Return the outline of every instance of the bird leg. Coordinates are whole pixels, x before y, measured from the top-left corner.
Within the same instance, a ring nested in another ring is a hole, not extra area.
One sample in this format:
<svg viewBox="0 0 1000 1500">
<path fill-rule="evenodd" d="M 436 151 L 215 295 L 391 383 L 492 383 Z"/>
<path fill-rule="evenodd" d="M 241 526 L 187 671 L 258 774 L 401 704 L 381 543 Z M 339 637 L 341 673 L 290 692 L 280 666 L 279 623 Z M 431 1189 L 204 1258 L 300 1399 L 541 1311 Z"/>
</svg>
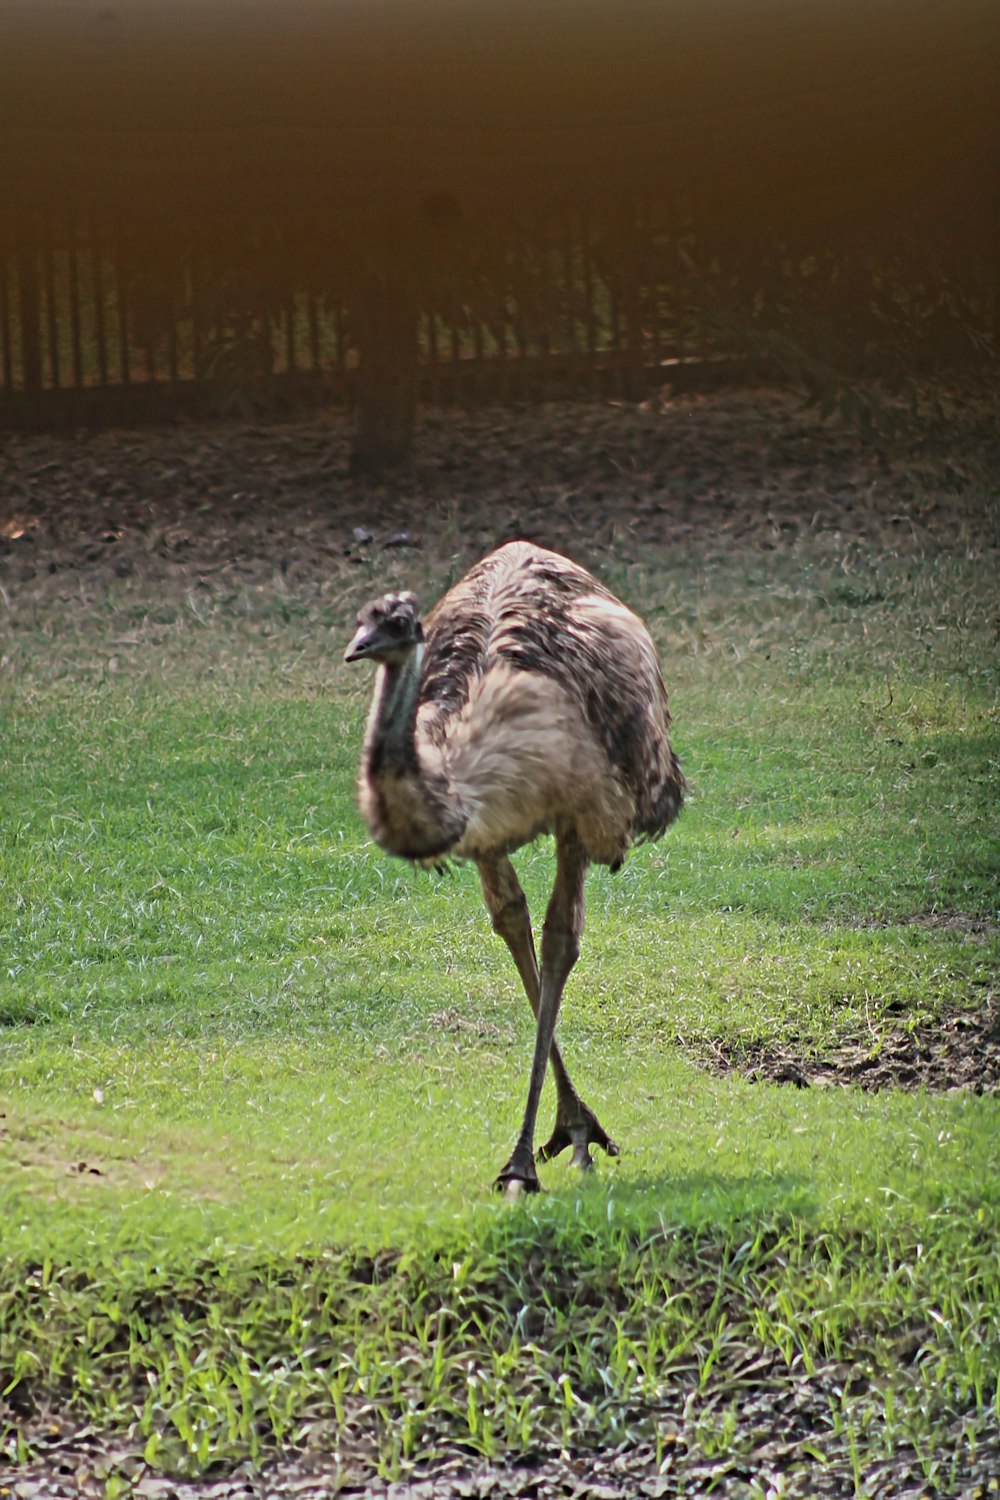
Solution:
<svg viewBox="0 0 1000 1500">
<path fill-rule="evenodd" d="M 528 905 L 514 868 L 508 856 L 499 855 L 488 861 L 479 861 L 479 867 L 484 899 L 491 916 L 494 931 L 504 939 L 511 953 L 536 1020 L 538 1016 L 540 981 Z M 559 1100 L 571 1108 L 580 1102 L 561 1057 L 557 1043 L 553 1040 L 550 1056 Z"/>
<path fill-rule="evenodd" d="M 523 1190 L 538 1191 L 538 1180 L 534 1165 L 533 1144 L 535 1119 L 547 1060 L 551 1060 L 557 1091 L 557 1117 L 552 1136 L 537 1154 L 544 1161 L 572 1145 L 574 1166 L 591 1167 L 590 1144 L 600 1145 L 610 1156 L 618 1155 L 618 1148 L 606 1134 L 593 1111 L 578 1097 L 553 1036 L 563 988 L 578 955 L 584 908 L 583 891 L 588 859 L 576 839 L 557 843 L 557 876 L 543 931 L 541 978 L 539 974 L 526 899 L 510 860 L 502 855 L 478 862 L 484 895 L 496 931 L 507 941 L 537 1022 L 535 1051 L 524 1122 L 515 1150 L 496 1183 L 501 1190 L 518 1183 Z"/>
</svg>

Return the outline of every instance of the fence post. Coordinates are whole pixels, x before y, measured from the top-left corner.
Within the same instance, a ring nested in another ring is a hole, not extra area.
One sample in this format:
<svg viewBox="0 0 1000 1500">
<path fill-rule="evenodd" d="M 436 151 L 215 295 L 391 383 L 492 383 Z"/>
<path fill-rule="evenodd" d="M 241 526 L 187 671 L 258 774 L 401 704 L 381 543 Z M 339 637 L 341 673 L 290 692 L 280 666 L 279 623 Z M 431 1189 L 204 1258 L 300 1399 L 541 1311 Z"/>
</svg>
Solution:
<svg viewBox="0 0 1000 1500">
<path fill-rule="evenodd" d="M 379 257 L 359 291 L 356 308 L 359 361 L 357 384 L 357 417 L 350 464 L 354 472 L 374 478 L 403 468 L 411 459 L 416 417 L 417 383 L 417 308 L 405 266 L 393 257 Z"/>
</svg>

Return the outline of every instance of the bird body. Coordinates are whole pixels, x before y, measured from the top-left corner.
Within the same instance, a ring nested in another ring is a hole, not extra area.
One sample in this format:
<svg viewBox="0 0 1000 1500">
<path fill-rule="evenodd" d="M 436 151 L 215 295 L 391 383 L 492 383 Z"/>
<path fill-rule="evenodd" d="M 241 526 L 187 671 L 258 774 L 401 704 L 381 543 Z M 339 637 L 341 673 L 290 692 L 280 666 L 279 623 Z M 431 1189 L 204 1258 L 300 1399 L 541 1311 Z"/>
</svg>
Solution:
<svg viewBox="0 0 1000 1500">
<path fill-rule="evenodd" d="M 667 697 L 652 641 L 641 621 L 583 568 L 560 555 L 524 542 L 512 542 L 483 559 L 431 610 L 411 659 L 401 666 L 386 663 L 368 722 L 359 788 L 361 810 L 379 845 L 410 859 L 478 856 L 499 849 L 510 852 L 544 833 L 573 825 L 592 862 L 618 866 L 635 838 L 658 837 L 679 811 L 683 782 L 670 743 Z M 387 753 L 387 742 L 399 737 L 400 756 Z"/>
<path fill-rule="evenodd" d="M 590 1165 L 588 1143 L 618 1153 L 572 1086 L 552 1037 L 562 989 L 577 955 L 583 920 L 583 881 L 590 862 L 619 868 L 632 842 L 660 836 L 680 811 L 684 781 L 670 743 L 667 695 L 654 646 L 643 622 L 583 567 L 553 552 L 520 540 L 506 544 L 475 565 L 421 622 L 413 594 L 388 594 L 362 609 L 346 660 L 375 659 L 379 670 L 361 758 L 358 804 L 376 842 L 391 853 L 418 862 L 440 863 L 451 856 L 476 861 L 494 926 L 509 945 L 538 1021 L 529 1103 L 518 1144 L 500 1184 L 537 1188 L 532 1151 L 534 1116 L 545 1068 L 551 1056 L 559 1097 L 556 1131 L 541 1156 L 573 1144 L 576 1164 Z M 527 907 L 508 855 L 544 832 L 556 838 L 557 877 L 545 924 L 539 972 Z"/>
</svg>

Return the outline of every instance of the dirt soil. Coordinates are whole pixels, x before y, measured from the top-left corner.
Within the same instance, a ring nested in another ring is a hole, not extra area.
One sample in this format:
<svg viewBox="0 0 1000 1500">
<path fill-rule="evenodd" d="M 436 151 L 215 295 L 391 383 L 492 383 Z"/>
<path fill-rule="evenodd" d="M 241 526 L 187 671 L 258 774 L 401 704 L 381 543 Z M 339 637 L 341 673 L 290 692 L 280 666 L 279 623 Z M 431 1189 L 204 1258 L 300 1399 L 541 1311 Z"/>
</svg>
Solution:
<svg viewBox="0 0 1000 1500">
<path fill-rule="evenodd" d="M 815 1056 L 796 1046 L 771 1047 L 764 1044 L 726 1047 L 718 1043 L 700 1059 L 713 1071 L 720 1073 L 739 1071 L 754 1081 L 807 1087 L 857 1086 L 867 1091 L 922 1088 L 932 1092 L 996 1093 L 1000 1088 L 1000 1009 L 992 993 L 981 1011 L 953 1012 L 933 1025 L 919 1025 L 911 1029 L 897 1028 L 874 1045 L 871 1037 L 848 1039 L 826 1056 Z"/>
<path fill-rule="evenodd" d="M 360 569 L 367 573 L 394 549 L 420 549 L 424 560 L 470 560 L 504 539 L 521 534 L 592 563 L 649 564 L 676 553 L 788 550 L 807 533 L 840 548 L 859 544 L 875 553 L 1000 548 L 1000 508 L 988 502 L 988 479 L 1000 465 L 997 416 L 981 403 L 954 401 L 943 422 L 915 424 L 907 437 L 866 444 L 851 430 L 826 424 L 792 392 L 752 390 L 671 399 L 667 393 L 642 406 L 561 404 L 518 409 L 426 413 L 412 473 L 392 486 L 362 487 L 348 475 L 349 425 L 344 416 L 258 427 L 238 424 L 0 439 L 0 628 L 6 636 L 55 614 L 83 622 L 106 599 L 224 601 L 235 592 L 334 601 Z"/>
<path fill-rule="evenodd" d="M 843 1500 L 856 1494 L 888 1500 L 992 1500 L 1000 1467 L 1000 1433 L 968 1442 L 959 1416 L 949 1432 L 939 1431 L 937 1451 L 954 1457 L 945 1487 L 926 1482 L 917 1453 L 903 1445 L 856 1476 L 847 1437 L 834 1431 L 831 1412 L 846 1395 L 864 1387 L 864 1377 L 848 1367 L 833 1365 L 807 1373 L 772 1354 L 748 1356 L 739 1420 L 730 1455 L 706 1454 L 698 1444 L 692 1403 L 680 1394 L 657 1444 L 633 1440 L 595 1452 L 521 1455 L 516 1461 L 483 1461 L 459 1447 L 442 1448 L 432 1466 L 419 1466 L 395 1481 L 377 1479 L 360 1455 L 325 1450 L 321 1433 L 279 1457 L 199 1480 L 173 1479 L 151 1471 L 128 1438 L 86 1430 L 64 1431 L 55 1422 L 49 1435 L 39 1434 L 34 1460 L 13 1470 L 0 1467 L 0 1495 L 30 1500 L 162 1500 L 526 1500 L 673 1500 L 710 1495 L 720 1500 Z M 696 1414 L 704 1417 L 714 1406 L 729 1408 L 733 1395 L 731 1386 L 723 1396 L 705 1395 Z M 803 1454 L 803 1445 L 824 1456 L 822 1468 Z"/>
<path fill-rule="evenodd" d="M 809 535 L 832 557 L 853 545 L 874 555 L 991 552 L 1000 564 L 1000 508 L 988 496 L 1000 464 L 996 411 L 953 399 L 942 420 L 915 423 L 893 439 L 865 443 L 851 430 L 826 424 L 792 392 L 766 389 L 671 398 L 668 391 L 640 408 L 613 403 L 425 414 L 413 472 L 394 485 L 366 489 L 348 476 L 349 428 L 345 417 L 268 426 L 224 425 L 4 439 L 0 454 L 0 687 L 15 685 L 30 644 L 43 640 L 51 656 L 108 626 L 109 612 L 127 605 L 142 622 L 127 639 L 138 653 L 155 637 L 157 609 L 213 610 L 281 600 L 343 613 L 345 639 L 358 588 L 404 553 L 431 579 L 515 535 L 526 535 L 592 564 L 655 564 L 670 557 L 789 550 Z M 835 1496 L 855 1492 L 851 1456 L 829 1428 L 830 1397 L 852 1374 L 838 1369 L 797 1372 L 749 1371 L 743 1420 L 772 1436 L 755 1442 L 755 1471 L 704 1455 L 682 1407 L 662 1455 L 642 1444 L 596 1455 L 545 1456 L 517 1465 L 482 1465 L 461 1451 L 443 1454 L 434 1469 L 395 1486 L 372 1479 L 371 1466 L 304 1447 L 270 1464 L 189 1483 L 151 1474 L 129 1440 L 39 1417 L 31 1425 L 36 1459 L 0 1473 L 0 1494 L 31 1500 L 107 1496 L 107 1475 L 128 1479 L 128 1494 L 154 1500 L 331 1495 L 384 1497 L 573 1496 L 574 1500 L 699 1495 Z M 946 1016 L 934 1027 L 900 1028 L 873 1054 L 870 1039 L 859 1038 L 818 1059 L 789 1047 L 705 1055 L 705 1065 L 793 1085 L 996 1089 L 1000 1080 L 1000 1022 L 995 1004 L 980 1013 Z M 956 1429 L 954 1495 L 986 1496 L 1000 1467 L 1000 1447 L 970 1451 Z M 867 1476 L 864 1492 L 893 1498 L 929 1495 L 914 1455 L 902 1451 Z M 973 943 L 995 933 L 995 925 L 961 913 L 928 913 L 921 921 L 950 925 Z M 811 1475 L 799 1472 L 801 1435 L 820 1433 L 827 1466 Z"/>
</svg>

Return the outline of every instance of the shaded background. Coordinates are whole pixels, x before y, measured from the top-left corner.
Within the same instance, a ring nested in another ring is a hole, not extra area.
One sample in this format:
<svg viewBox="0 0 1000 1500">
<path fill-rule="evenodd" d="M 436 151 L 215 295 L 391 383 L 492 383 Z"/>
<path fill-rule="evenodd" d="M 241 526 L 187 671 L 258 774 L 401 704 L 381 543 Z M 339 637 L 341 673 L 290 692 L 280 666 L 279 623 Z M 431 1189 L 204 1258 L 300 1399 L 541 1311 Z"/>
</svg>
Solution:
<svg viewBox="0 0 1000 1500">
<path fill-rule="evenodd" d="M 17 426 L 162 416 L 177 410 L 265 413 L 308 401 L 356 404 L 355 464 L 375 470 L 407 461 L 417 402 L 610 390 L 638 399 L 655 383 L 771 369 L 803 380 L 821 396 L 857 376 L 905 377 L 945 369 L 991 376 L 1000 274 L 1000 8 L 991 0 L 606 1 L 374 0 L 327 4 L 290 0 L 23 0 L 0 11 L 0 419 Z"/>
</svg>

